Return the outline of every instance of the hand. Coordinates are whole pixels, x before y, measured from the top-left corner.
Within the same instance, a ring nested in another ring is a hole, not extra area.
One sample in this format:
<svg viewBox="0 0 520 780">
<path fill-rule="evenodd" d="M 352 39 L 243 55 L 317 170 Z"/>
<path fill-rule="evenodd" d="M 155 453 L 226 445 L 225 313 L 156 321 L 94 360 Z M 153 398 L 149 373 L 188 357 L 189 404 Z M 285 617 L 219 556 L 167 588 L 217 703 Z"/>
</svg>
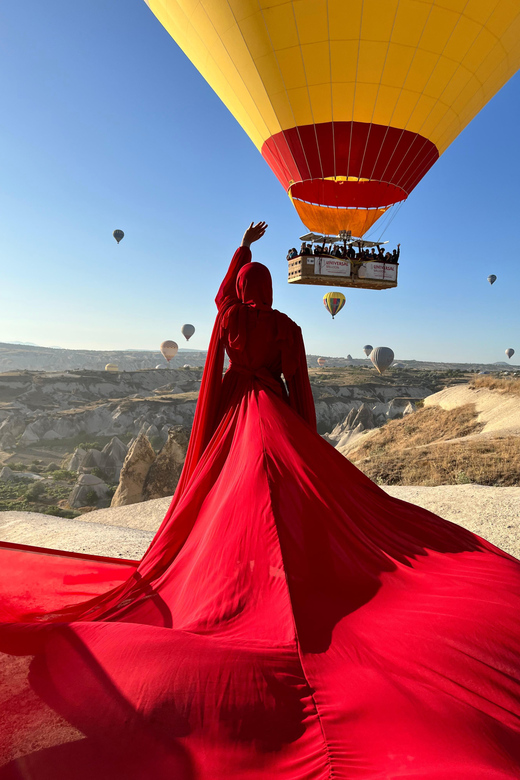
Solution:
<svg viewBox="0 0 520 780">
<path fill-rule="evenodd" d="M 254 242 L 262 238 L 265 233 L 268 226 L 265 222 L 262 221 L 256 224 L 256 225 L 252 222 L 245 232 L 243 237 L 241 246 L 248 247 Z"/>
<path fill-rule="evenodd" d="M 399 244 L 398 242 L 397 247 L 400 248 L 400 243 Z"/>
</svg>

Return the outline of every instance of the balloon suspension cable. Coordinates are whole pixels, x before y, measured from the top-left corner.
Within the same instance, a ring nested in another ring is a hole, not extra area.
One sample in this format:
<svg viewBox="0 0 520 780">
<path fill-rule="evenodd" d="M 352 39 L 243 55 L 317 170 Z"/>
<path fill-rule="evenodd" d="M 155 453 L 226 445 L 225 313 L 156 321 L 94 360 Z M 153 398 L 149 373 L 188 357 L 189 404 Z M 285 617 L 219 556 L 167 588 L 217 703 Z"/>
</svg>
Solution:
<svg viewBox="0 0 520 780">
<path fill-rule="evenodd" d="M 382 224 L 376 225 L 382 229 L 377 239 L 369 237 L 376 231 L 376 226 L 375 224 L 368 232 L 366 238 L 376 244 L 380 243 L 385 232 L 389 227 L 406 201 L 402 201 L 390 207 L 381 221 Z"/>
</svg>

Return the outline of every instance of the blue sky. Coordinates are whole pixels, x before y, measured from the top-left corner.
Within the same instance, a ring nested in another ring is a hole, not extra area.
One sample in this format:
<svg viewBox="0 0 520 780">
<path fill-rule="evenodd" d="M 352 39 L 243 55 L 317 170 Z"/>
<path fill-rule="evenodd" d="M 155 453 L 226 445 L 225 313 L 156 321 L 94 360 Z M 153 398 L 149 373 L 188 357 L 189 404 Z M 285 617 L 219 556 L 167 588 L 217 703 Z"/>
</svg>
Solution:
<svg viewBox="0 0 520 780">
<path fill-rule="evenodd" d="M 205 350 L 214 316 L 214 294 L 247 223 L 264 218 L 270 225 L 267 236 L 254 247 L 254 257 L 270 266 L 275 286 L 275 305 L 302 325 L 308 353 L 361 357 L 364 343 L 392 346 L 397 358 L 489 362 L 505 360 L 504 349 L 514 347 L 520 356 L 520 245 L 518 212 L 520 208 L 518 129 L 520 125 L 520 76 L 514 77 L 474 120 L 417 187 L 384 234 L 392 246 L 401 241 L 400 285 L 395 291 L 346 291 L 347 305 L 333 322 L 321 303 L 327 288 L 287 285 L 286 251 L 304 230 L 285 193 L 245 133 L 151 13 L 143 0 L 4 0 L 0 5 L 2 44 L 0 51 L 0 341 L 23 341 L 85 349 L 154 348 L 168 337 L 187 347 L 179 330 L 184 321 L 195 324 L 197 331 L 188 346 Z M 111 235 L 115 228 L 124 229 L 126 237 L 118 246 Z M 485 279 L 492 272 L 499 278 L 492 288 Z"/>
</svg>

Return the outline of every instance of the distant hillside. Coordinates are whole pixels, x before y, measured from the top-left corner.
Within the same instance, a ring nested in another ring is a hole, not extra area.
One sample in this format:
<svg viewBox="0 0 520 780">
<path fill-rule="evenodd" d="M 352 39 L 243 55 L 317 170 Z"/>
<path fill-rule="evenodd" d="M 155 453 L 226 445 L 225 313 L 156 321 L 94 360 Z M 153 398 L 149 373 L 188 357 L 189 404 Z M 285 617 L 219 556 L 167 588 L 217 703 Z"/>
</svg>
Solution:
<svg viewBox="0 0 520 780">
<path fill-rule="evenodd" d="M 181 349 L 175 358 L 168 365 L 159 351 L 123 350 L 77 350 L 16 344 L 0 343 L 0 373 L 8 371 L 25 370 L 55 371 L 88 369 L 103 370 L 107 363 L 115 363 L 121 371 L 131 371 L 155 368 L 157 364 L 172 368 L 180 368 L 186 364 L 195 367 L 203 366 L 207 352 Z"/>
<path fill-rule="evenodd" d="M 84 350 L 64 349 L 56 347 L 44 347 L 27 343 L 0 343 L 0 373 L 19 370 L 39 371 L 88 370 L 103 370 L 107 363 L 115 363 L 121 371 L 131 371 L 155 368 L 158 365 L 167 365 L 159 350 Z M 469 364 L 408 360 L 403 360 L 396 358 L 395 362 L 401 364 L 404 369 L 410 370 L 443 372 L 450 371 L 473 372 L 484 370 L 491 371 L 520 371 L 520 366 L 502 363 L 490 364 L 473 363 Z M 307 358 L 308 367 L 316 367 L 318 357 L 324 357 L 326 361 L 326 369 L 352 367 L 372 367 L 370 360 L 366 358 L 331 357 L 309 354 Z M 180 368 L 187 364 L 193 367 L 203 367 L 206 357 L 206 350 L 193 350 L 181 347 L 179 352 L 168 366 L 172 368 Z M 401 369 L 393 368 L 394 373 Z"/>
</svg>

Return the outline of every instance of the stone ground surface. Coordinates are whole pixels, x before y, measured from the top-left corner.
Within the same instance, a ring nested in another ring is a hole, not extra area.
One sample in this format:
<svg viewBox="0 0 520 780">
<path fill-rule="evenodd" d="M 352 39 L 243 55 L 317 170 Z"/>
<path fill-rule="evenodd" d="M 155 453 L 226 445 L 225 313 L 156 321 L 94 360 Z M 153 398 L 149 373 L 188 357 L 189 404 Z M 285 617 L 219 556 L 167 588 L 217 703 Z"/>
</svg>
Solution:
<svg viewBox="0 0 520 780">
<path fill-rule="evenodd" d="M 26 512 L 0 511 L 0 541 L 121 558 L 136 559 L 141 558 L 166 512 L 171 499 L 164 498 L 137 504 L 94 511 L 73 520 Z M 520 487 L 491 487 L 476 485 L 458 485 L 431 487 L 387 487 L 387 492 L 394 497 L 419 505 L 480 535 L 520 559 Z"/>
</svg>

